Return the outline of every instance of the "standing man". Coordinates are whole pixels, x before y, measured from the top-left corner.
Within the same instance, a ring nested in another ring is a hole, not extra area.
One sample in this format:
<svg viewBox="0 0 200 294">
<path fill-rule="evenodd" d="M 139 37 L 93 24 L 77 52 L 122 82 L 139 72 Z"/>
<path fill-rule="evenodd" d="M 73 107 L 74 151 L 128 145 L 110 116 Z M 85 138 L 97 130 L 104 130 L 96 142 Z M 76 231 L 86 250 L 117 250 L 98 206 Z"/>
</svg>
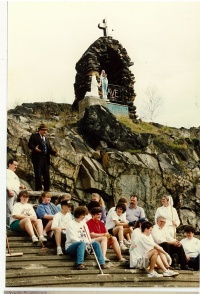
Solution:
<svg viewBox="0 0 200 294">
<path fill-rule="evenodd" d="M 29 138 L 28 146 L 32 151 L 32 161 L 34 169 L 35 179 L 35 190 L 37 191 L 41 191 L 42 189 L 42 179 L 43 177 L 43 181 L 44 191 L 49 191 L 50 187 L 50 176 L 49 172 L 50 160 L 50 155 L 58 156 L 58 151 L 53 150 L 50 144 L 49 140 L 46 136 L 47 131 L 48 127 L 44 124 L 40 124 L 39 128 L 37 133 L 31 135 L 30 140 Z"/>
<path fill-rule="evenodd" d="M 130 203 L 131 204 L 127 205 L 126 212 L 126 218 L 129 222 L 130 227 L 131 226 L 134 226 L 137 221 L 142 218 L 145 218 L 145 213 L 143 208 L 138 206 L 138 196 L 136 194 L 132 194 L 130 197 Z"/>
<path fill-rule="evenodd" d="M 15 172 L 16 172 L 18 165 L 17 161 L 15 159 L 12 159 L 8 160 L 8 167 L 6 173 L 6 188 L 7 192 L 6 207 L 6 215 L 7 213 L 6 220 L 6 225 L 9 226 L 10 221 L 10 217 L 12 214 L 13 206 L 15 203 L 18 195 L 20 191 L 20 189 L 25 189 L 26 187 L 20 183 L 19 177 L 17 176 Z"/>
</svg>

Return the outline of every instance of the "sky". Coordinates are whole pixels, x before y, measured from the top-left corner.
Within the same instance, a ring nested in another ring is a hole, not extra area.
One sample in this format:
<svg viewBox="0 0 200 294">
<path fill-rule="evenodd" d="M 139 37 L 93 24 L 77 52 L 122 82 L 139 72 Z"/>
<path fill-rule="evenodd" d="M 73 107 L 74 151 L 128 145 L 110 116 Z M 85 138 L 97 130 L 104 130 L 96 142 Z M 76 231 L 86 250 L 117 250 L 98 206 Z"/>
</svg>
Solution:
<svg viewBox="0 0 200 294">
<path fill-rule="evenodd" d="M 200 2 L 163 2 L 138 2 L 132 1 L 126 2 L 116 1 L 94 2 L 78 1 L 73 2 L 67 1 L 23 2 L 9 1 L 8 6 L 8 89 L 7 108 L 9 109 L 26 102 L 47 101 L 73 103 L 74 99 L 75 64 L 92 43 L 104 34 L 97 26 L 106 18 L 111 36 L 119 41 L 126 50 L 134 64 L 130 68 L 136 79 L 135 87 L 136 97 L 135 102 L 138 118 L 143 118 L 142 112 L 146 96 L 145 92 L 148 87 L 155 88 L 163 103 L 158 115 L 153 121 L 169 126 L 190 128 L 200 126 L 200 29 Z"/>
</svg>

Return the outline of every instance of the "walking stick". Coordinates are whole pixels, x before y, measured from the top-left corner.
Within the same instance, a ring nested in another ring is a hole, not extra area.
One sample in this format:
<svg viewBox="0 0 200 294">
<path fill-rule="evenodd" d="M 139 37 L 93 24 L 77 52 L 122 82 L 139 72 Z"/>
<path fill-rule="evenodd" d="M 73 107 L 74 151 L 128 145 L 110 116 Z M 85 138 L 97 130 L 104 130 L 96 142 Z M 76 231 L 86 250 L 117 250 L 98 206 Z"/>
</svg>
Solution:
<svg viewBox="0 0 200 294">
<path fill-rule="evenodd" d="M 172 220 L 172 224 L 173 222 L 173 207 L 172 203 L 173 205 L 172 198 L 173 197 L 169 196 L 170 198 L 169 197 L 170 203 L 169 203 L 171 207 Z M 174 233 L 174 239 L 176 239 L 176 228 L 174 224 L 173 225 Z"/>
<path fill-rule="evenodd" d="M 101 275 L 107 275 L 109 274 L 104 274 L 102 270 L 97 257 L 94 249 L 92 245 L 91 239 L 87 232 L 87 231 L 84 225 L 83 227 L 85 232 L 87 236 L 87 238 L 91 247 L 95 257 L 97 263 L 100 271 L 101 273 Z"/>
<path fill-rule="evenodd" d="M 39 234 L 34 224 L 32 223 L 33 228 L 38 238 L 40 243 L 41 243 L 42 247 L 40 250 L 41 251 L 37 253 L 40 255 L 44 255 L 44 256 L 48 255 L 52 255 L 52 251 L 48 248 L 44 246 L 44 244 L 39 238 Z"/>
<path fill-rule="evenodd" d="M 8 252 L 8 254 L 6 254 L 6 257 L 14 257 L 21 256 L 24 254 L 22 252 L 16 253 L 11 253 L 8 239 L 7 234 L 6 235 L 6 241 Z"/>
</svg>

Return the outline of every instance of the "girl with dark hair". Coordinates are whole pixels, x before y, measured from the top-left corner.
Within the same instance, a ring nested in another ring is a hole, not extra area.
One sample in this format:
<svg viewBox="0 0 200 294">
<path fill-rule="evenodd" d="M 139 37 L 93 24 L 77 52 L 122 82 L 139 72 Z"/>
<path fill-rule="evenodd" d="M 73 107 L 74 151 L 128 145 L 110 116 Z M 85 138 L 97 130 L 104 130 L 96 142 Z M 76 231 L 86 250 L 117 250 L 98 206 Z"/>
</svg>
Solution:
<svg viewBox="0 0 200 294">
<path fill-rule="evenodd" d="M 147 277 L 151 278 L 156 277 L 166 277 L 175 276 L 179 274 L 179 273 L 169 270 L 169 263 L 168 263 L 171 259 L 167 253 L 163 249 L 163 248 L 156 244 L 153 240 L 151 233 L 152 229 L 152 225 L 149 221 L 144 221 L 141 226 L 141 230 L 142 234 L 133 240 L 129 250 L 130 254 L 130 267 L 133 268 L 147 269 L 149 266 Z M 154 269 L 156 264 L 163 272 L 163 274 L 158 274 Z"/>
<path fill-rule="evenodd" d="M 29 196 L 27 191 L 22 191 L 18 194 L 17 201 L 13 206 L 13 210 L 11 218 L 10 228 L 13 232 L 14 231 L 20 232 L 25 231 L 31 236 L 32 240 L 33 244 L 34 243 L 38 242 L 38 238 L 35 236 L 32 224 L 35 226 L 38 232 L 39 236 L 39 240 L 43 242 L 47 241 L 47 240 L 43 235 L 43 229 L 42 222 L 39 218 L 38 220 L 37 217 L 32 205 L 29 202 L 28 204 Z"/>
<path fill-rule="evenodd" d="M 110 235 L 117 236 L 118 238 L 121 250 L 128 250 L 128 246 L 127 248 L 124 241 L 125 241 L 124 235 L 126 237 L 130 245 L 131 243 L 131 241 L 130 236 L 132 232 L 133 229 L 128 225 L 128 221 L 126 219 L 126 205 L 123 203 L 118 203 L 116 206 L 115 211 L 111 212 L 107 217 L 106 222 L 106 227 Z"/>
<path fill-rule="evenodd" d="M 180 242 L 182 245 L 185 252 L 188 263 L 188 266 L 196 271 L 200 269 L 200 240 L 194 237 L 195 230 L 194 227 L 190 226 L 186 226 L 184 230 L 186 235 L 186 238 L 182 239 Z"/>
</svg>

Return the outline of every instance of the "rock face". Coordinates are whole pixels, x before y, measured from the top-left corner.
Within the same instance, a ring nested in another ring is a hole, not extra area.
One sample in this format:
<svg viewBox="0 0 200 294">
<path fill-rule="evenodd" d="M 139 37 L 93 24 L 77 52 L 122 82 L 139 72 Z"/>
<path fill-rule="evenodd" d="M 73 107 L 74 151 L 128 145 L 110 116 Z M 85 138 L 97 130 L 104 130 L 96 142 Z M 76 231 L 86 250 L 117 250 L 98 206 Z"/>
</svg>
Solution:
<svg viewBox="0 0 200 294">
<path fill-rule="evenodd" d="M 110 37 L 101 37 L 94 42 L 85 52 L 80 59 L 76 64 L 76 68 L 77 74 L 76 74 L 74 87 L 75 93 L 75 100 L 73 106 L 76 109 L 78 109 L 78 102 L 84 98 L 86 93 L 91 91 L 91 81 L 92 75 L 96 75 L 99 83 L 100 79 L 99 77 L 101 70 L 105 70 L 107 74 L 110 87 L 112 85 L 120 88 L 121 94 L 120 98 L 113 98 L 111 102 L 115 102 L 128 105 L 129 107 L 129 111 L 132 115 L 132 118 L 136 118 L 136 108 L 133 104 L 136 95 L 134 91 L 134 86 L 135 80 L 134 76 L 130 70 L 129 67 L 133 65 L 133 63 L 127 53 L 126 49 L 116 40 L 109 36 Z"/>
<path fill-rule="evenodd" d="M 148 218 L 153 221 L 156 208 L 161 205 L 160 199 L 164 193 L 171 194 L 174 200 L 174 205 L 177 209 L 181 220 L 181 225 L 191 224 L 200 230 L 200 159 L 199 155 L 200 141 L 200 129 L 193 128 L 189 130 L 172 128 L 166 131 L 161 125 L 154 126 L 158 134 L 143 133 L 136 133 L 116 119 L 104 106 L 95 105 L 87 109 L 83 118 L 77 123 L 77 113 L 72 111 L 71 105 L 63 104 L 46 103 L 23 104 L 8 112 L 8 158 L 14 157 L 20 164 L 17 172 L 22 181 L 34 190 L 34 175 L 27 142 L 32 132 L 36 131 L 41 121 L 49 126 L 48 135 L 52 143 L 59 151 L 60 157 L 51 157 L 51 191 L 67 191 L 72 193 L 74 202 L 90 201 L 90 193 L 97 192 L 102 196 L 108 208 L 114 204 L 121 196 L 129 198 L 130 193 L 135 192 L 139 195 L 139 205 L 144 208 Z M 167 140 L 163 139 L 164 135 Z"/>
</svg>

